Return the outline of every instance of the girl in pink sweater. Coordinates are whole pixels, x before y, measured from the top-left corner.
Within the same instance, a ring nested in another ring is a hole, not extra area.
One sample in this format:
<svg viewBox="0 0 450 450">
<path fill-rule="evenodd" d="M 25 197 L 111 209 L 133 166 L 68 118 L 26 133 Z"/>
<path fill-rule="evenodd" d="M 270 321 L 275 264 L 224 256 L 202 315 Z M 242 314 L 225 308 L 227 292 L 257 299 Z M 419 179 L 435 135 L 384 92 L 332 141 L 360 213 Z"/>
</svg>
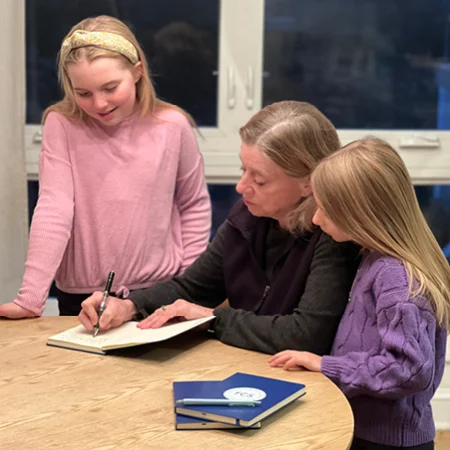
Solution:
<svg viewBox="0 0 450 450">
<path fill-rule="evenodd" d="M 193 120 L 180 109 L 157 99 L 150 78 L 145 56 L 131 30 L 117 19 L 106 16 L 86 19 L 74 26 L 63 42 L 59 56 L 59 73 L 65 95 L 63 100 L 47 109 L 44 114 L 43 141 L 39 164 L 39 196 L 30 232 L 28 253 L 22 285 L 15 301 L 0 306 L 0 316 L 15 318 L 39 316 L 43 312 L 50 285 L 55 278 L 59 292 L 58 299 L 61 315 L 78 315 L 82 301 L 94 291 L 103 290 L 108 272 L 114 270 L 116 275 L 111 291 L 120 296 L 127 296 L 130 290 L 148 287 L 183 272 L 206 247 L 209 238 L 211 214 L 209 197 L 204 177 L 203 161 L 192 130 Z"/>
</svg>

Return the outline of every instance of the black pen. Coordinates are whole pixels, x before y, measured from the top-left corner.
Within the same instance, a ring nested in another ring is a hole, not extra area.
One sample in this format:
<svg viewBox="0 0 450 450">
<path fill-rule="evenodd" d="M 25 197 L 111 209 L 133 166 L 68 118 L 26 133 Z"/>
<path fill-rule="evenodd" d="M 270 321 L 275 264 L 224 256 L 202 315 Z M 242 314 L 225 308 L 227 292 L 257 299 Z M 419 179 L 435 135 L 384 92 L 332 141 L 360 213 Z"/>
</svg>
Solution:
<svg viewBox="0 0 450 450">
<path fill-rule="evenodd" d="M 94 327 L 93 337 L 96 337 L 99 331 L 99 325 L 100 319 L 103 313 L 106 308 L 106 304 L 108 296 L 110 295 L 110 291 L 115 274 L 113 271 L 110 271 L 103 294 L 103 298 L 99 308 L 98 315 L 98 319 L 97 323 Z"/>
</svg>

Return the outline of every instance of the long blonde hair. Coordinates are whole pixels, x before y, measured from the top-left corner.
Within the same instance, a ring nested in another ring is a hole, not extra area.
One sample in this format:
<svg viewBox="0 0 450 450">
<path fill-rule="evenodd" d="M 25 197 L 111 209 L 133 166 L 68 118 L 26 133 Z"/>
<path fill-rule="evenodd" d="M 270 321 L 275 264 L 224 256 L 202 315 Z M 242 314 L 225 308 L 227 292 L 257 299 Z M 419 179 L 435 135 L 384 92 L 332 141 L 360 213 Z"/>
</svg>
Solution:
<svg viewBox="0 0 450 450">
<path fill-rule="evenodd" d="M 377 251 L 401 260 L 405 266 L 409 277 L 409 291 L 411 295 L 423 295 L 427 297 L 435 312 L 438 322 L 450 330 L 450 267 L 428 225 L 422 213 L 416 197 L 412 181 L 401 158 L 389 144 L 376 138 L 367 138 L 349 144 L 320 163 L 313 174 L 312 183 L 314 194 L 328 216 L 335 225 L 352 240 L 371 251 Z"/>
<path fill-rule="evenodd" d="M 142 117 L 166 108 L 174 109 L 185 115 L 191 124 L 196 127 L 195 121 L 187 112 L 176 106 L 158 99 L 151 81 L 146 57 L 135 36 L 127 25 L 118 19 L 104 15 L 85 19 L 73 27 L 65 37 L 63 42 L 77 30 L 90 31 L 99 31 L 113 33 L 121 36 L 130 42 L 136 48 L 142 67 L 142 76 L 136 84 L 136 100 Z M 97 58 L 104 57 L 119 59 L 125 67 L 133 68 L 133 64 L 124 56 L 116 52 L 91 46 L 72 49 L 65 58 L 61 58 L 61 50 L 58 57 L 58 74 L 60 83 L 64 93 L 64 99 L 50 106 L 43 112 L 43 124 L 51 111 L 56 111 L 73 120 L 85 120 L 87 116 L 75 101 L 75 94 L 67 70 L 67 64 L 76 63 L 84 59 L 90 62 Z"/>
<path fill-rule="evenodd" d="M 289 176 L 295 178 L 301 178 L 310 175 L 320 160 L 340 148 L 340 142 L 337 132 L 333 125 L 319 110 L 309 103 L 293 101 L 282 101 L 267 106 L 253 116 L 239 131 L 242 142 L 248 145 L 255 146 L 267 157 L 276 164 Z M 313 196 L 301 200 L 288 219 L 288 229 L 293 230 L 313 230 L 312 218 L 316 209 L 316 205 Z"/>
</svg>

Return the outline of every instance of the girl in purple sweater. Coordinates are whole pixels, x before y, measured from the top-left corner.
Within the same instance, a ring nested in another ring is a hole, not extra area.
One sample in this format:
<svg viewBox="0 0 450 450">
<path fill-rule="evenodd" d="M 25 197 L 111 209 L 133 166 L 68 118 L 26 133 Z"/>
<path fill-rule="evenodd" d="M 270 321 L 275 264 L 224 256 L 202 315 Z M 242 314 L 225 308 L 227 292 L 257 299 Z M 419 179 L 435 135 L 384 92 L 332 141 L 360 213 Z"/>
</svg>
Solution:
<svg viewBox="0 0 450 450">
<path fill-rule="evenodd" d="M 321 357 L 312 353 L 287 350 L 274 355 L 269 360 L 270 366 L 288 369 L 301 366 L 313 371 L 320 371 L 337 384 L 347 397 L 354 413 L 355 423 L 353 449 L 393 449 L 404 448 L 422 450 L 434 448 L 435 429 L 430 402 L 441 380 L 444 369 L 447 331 L 450 327 L 450 270 L 449 265 L 422 214 L 407 169 L 398 154 L 386 143 L 374 138 L 351 143 L 319 164 L 312 177 L 313 193 L 318 206 L 313 222 L 338 242 L 354 241 L 363 247 L 363 259 L 354 281 L 347 307 L 339 327 L 330 356 Z"/>
<path fill-rule="evenodd" d="M 132 32 L 124 23 L 112 17 L 100 16 L 86 19 L 75 25 L 64 39 L 59 56 L 59 74 L 64 93 L 63 100 L 49 107 L 44 114 L 43 140 L 39 164 L 39 196 L 30 232 L 28 254 L 21 289 L 13 302 L 0 306 L 0 316 L 18 318 L 38 316 L 43 312 L 49 288 L 55 278 L 58 289 L 60 315 L 79 315 L 82 301 L 94 292 L 103 289 L 110 269 L 117 273 L 111 291 L 126 297 L 131 290 L 148 287 L 182 273 L 207 246 L 210 230 L 210 201 L 204 177 L 203 162 L 192 128 L 192 119 L 178 108 L 158 99 L 151 83 L 145 55 Z"/>
</svg>

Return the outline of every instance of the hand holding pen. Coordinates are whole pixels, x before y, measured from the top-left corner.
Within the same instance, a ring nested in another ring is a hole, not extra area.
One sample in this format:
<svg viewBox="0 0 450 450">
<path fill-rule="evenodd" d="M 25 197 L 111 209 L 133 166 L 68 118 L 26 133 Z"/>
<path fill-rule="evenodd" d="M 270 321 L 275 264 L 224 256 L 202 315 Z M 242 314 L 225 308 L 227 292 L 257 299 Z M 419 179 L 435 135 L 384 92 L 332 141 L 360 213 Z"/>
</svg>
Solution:
<svg viewBox="0 0 450 450">
<path fill-rule="evenodd" d="M 103 293 L 103 298 L 99 308 L 98 315 L 98 319 L 97 323 L 94 327 L 93 337 L 96 337 L 99 331 L 99 329 L 100 319 L 106 307 L 107 300 L 110 294 L 110 291 L 115 274 L 112 270 L 108 276 L 104 292 Z"/>
</svg>

